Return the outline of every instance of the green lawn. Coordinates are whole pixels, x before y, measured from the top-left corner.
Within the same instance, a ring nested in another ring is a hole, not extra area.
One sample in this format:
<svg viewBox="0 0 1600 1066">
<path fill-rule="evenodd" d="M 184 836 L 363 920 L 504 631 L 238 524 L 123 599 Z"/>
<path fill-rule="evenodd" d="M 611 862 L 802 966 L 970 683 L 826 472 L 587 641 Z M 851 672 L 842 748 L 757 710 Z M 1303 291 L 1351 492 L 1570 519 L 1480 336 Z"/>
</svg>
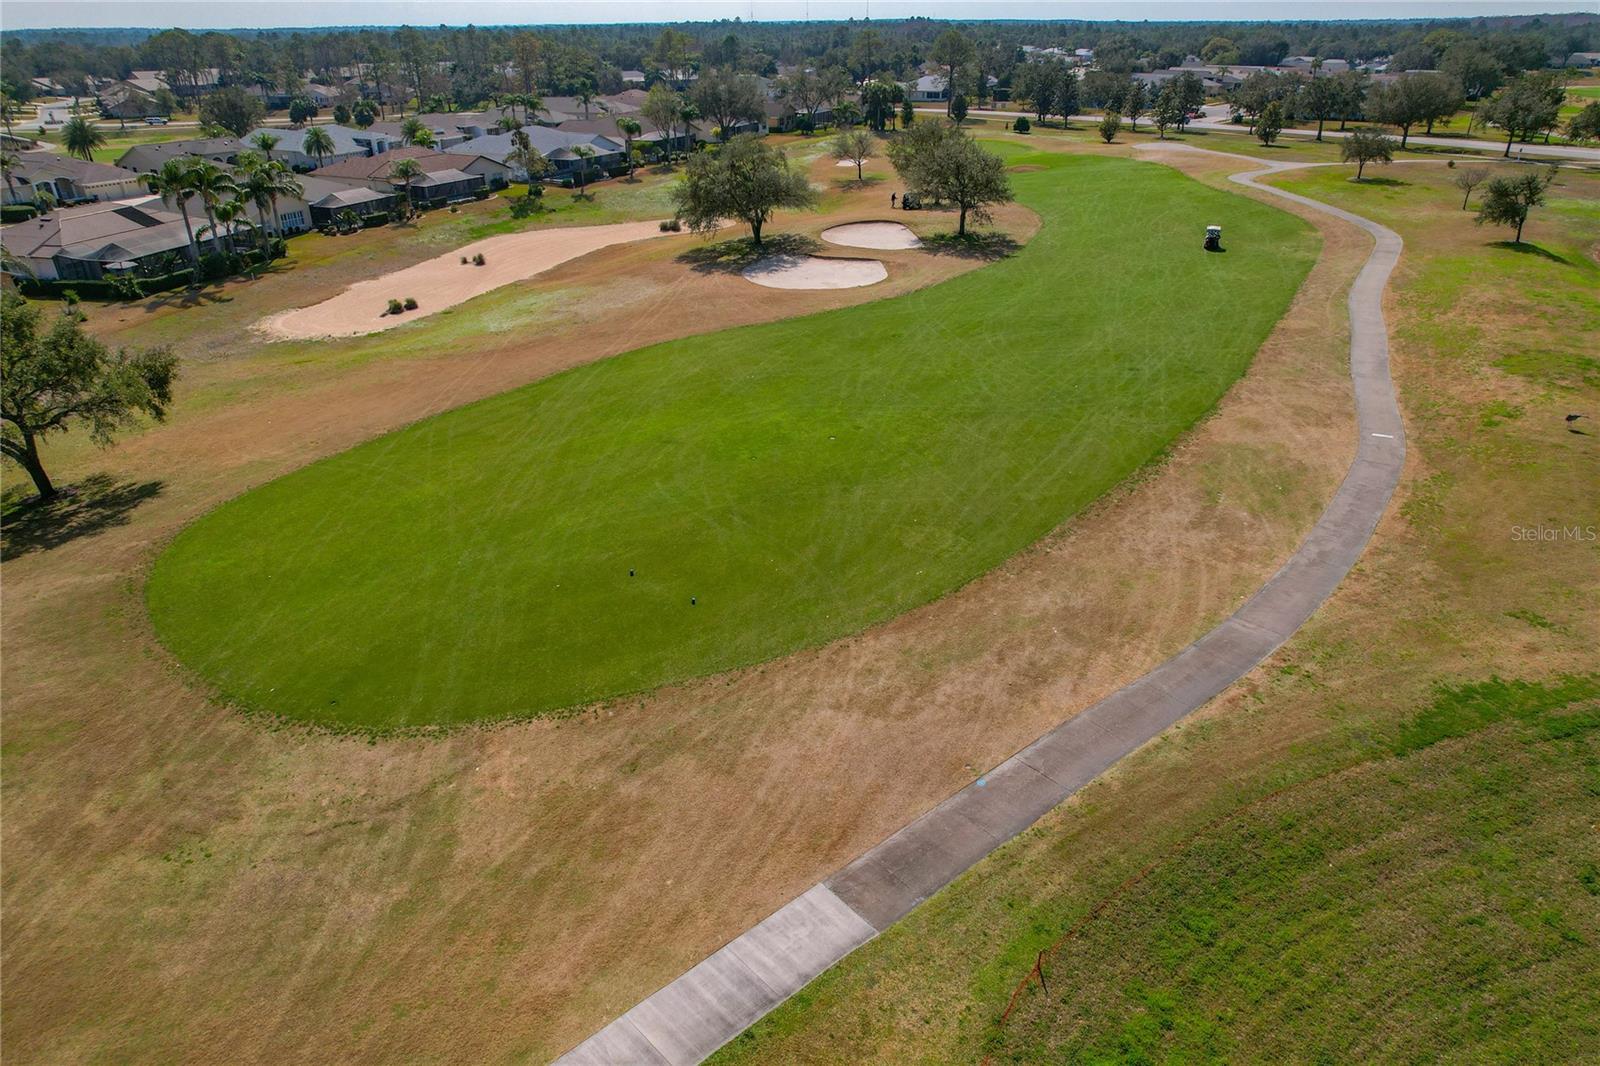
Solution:
<svg viewBox="0 0 1600 1066">
<path fill-rule="evenodd" d="M 643 348 L 420 423 L 251 491 L 188 528 L 156 563 L 147 589 L 151 614 L 166 645 L 239 705 L 338 727 L 376 730 L 531 715 L 759 661 L 858 630 L 949 592 L 1029 544 L 1152 458 L 1217 402 L 1286 308 L 1318 250 L 1316 233 L 1295 217 L 1147 163 L 1037 153 L 1009 146 L 1007 156 L 1043 169 L 1014 175 L 1018 198 L 1042 215 L 1043 229 L 1018 255 L 940 285 L 879 303 Z M 1227 255 L 1204 254 L 1199 237 L 1205 223 L 1221 223 L 1230 237 Z"/>
</svg>

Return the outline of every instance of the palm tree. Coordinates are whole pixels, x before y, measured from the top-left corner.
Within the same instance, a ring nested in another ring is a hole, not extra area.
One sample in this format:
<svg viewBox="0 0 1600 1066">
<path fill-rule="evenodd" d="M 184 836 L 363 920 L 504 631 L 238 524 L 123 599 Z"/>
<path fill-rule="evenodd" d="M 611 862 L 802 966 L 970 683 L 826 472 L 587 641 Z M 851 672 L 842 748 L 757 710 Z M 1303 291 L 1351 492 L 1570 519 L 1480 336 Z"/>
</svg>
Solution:
<svg viewBox="0 0 1600 1066">
<path fill-rule="evenodd" d="M 240 183 L 240 192 L 245 199 L 256 207 L 263 224 L 272 235 L 281 237 L 281 228 L 277 223 L 276 203 L 279 196 L 298 198 L 303 195 L 303 187 L 286 164 L 277 160 L 267 160 L 252 152 L 244 152 L 238 158 L 238 171 L 244 180 Z"/>
<path fill-rule="evenodd" d="M 413 159 L 403 159 L 394 163 L 387 178 L 392 182 L 397 182 L 401 185 L 404 199 L 403 208 L 406 218 L 412 214 L 411 184 L 417 179 L 424 176 L 424 172 L 419 164 Z"/>
<path fill-rule="evenodd" d="M 264 131 L 260 131 L 249 142 L 264 155 L 270 158 L 270 154 L 281 140 L 280 136 Z"/>
<path fill-rule="evenodd" d="M 105 146 L 105 137 L 87 120 L 81 116 L 75 115 L 64 124 L 61 131 L 64 144 L 69 154 L 80 158 L 87 162 L 92 162 L 94 151 Z"/>
<path fill-rule="evenodd" d="M 14 153 L 0 147 L 0 174 L 3 178 L 12 199 L 16 199 L 14 190 L 15 180 L 13 173 L 13 169 L 19 161 L 19 157 Z"/>
<path fill-rule="evenodd" d="M 14 135 L 13 126 L 13 121 L 20 116 L 20 104 L 11 97 L 9 93 L 0 90 L 0 124 L 3 124 L 8 135 Z"/>
<path fill-rule="evenodd" d="M 625 150 L 628 166 L 628 174 L 631 181 L 634 177 L 634 167 L 633 144 L 634 139 L 642 133 L 642 126 L 638 121 L 629 117 L 618 118 L 616 124 L 619 131 L 623 136 Z"/>
<path fill-rule="evenodd" d="M 697 105 L 690 101 L 685 101 L 679 113 L 679 119 L 682 125 L 685 150 L 686 154 L 692 148 L 694 141 L 693 132 L 694 124 L 701 116 Z"/>
<path fill-rule="evenodd" d="M 189 180 L 206 213 L 212 237 L 212 252 L 218 251 L 217 211 L 222 205 L 238 196 L 239 188 L 232 175 L 211 161 L 198 159 L 189 163 Z"/>
<path fill-rule="evenodd" d="M 335 147 L 331 136 L 325 128 L 314 126 L 306 131 L 302 144 L 302 149 L 305 154 L 313 156 L 316 160 L 319 168 L 326 157 L 334 153 Z"/>
<path fill-rule="evenodd" d="M 579 157 L 578 174 L 580 189 L 579 196 L 586 196 L 586 185 L 589 162 L 596 154 L 595 150 L 589 145 L 579 144 L 572 149 L 574 154 Z"/>
<path fill-rule="evenodd" d="M 525 172 L 528 184 L 526 196 L 530 200 L 537 195 L 540 180 L 548 173 L 549 163 L 541 152 L 532 146 L 529 135 L 521 129 L 511 134 L 512 148 L 505 160 L 513 166 Z"/>
<path fill-rule="evenodd" d="M 424 135 L 431 135 L 431 132 L 426 125 L 414 116 L 402 122 L 401 131 L 402 142 L 408 145 L 418 143 L 418 138 Z"/>
<path fill-rule="evenodd" d="M 522 95 L 522 103 L 525 121 L 530 123 L 534 122 L 533 115 L 543 113 L 548 113 L 548 109 L 545 105 L 542 96 L 535 92 L 531 92 Z"/>
<path fill-rule="evenodd" d="M 595 95 L 595 86 L 587 80 L 580 85 L 576 95 L 583 106 L 585 119 L 590 118 L 590 107 Z"/>
<path fill-rule="evenodd" d="M 189 243 L 192 277 L 192 282 L 198 280 L 199 260 L 198 244 L 187 211 L 187 202 L 197 194 L 190 176 L 191 162 L 189 158 L 168 159 L 159 171 L 151 175 L 149 179 L 153 192 L 160 195 L 164 204 L 178 207 L 182 215 Z"/>
<path fill-rule="evenodd" d="M 217 204 L 212 210 L 215 221 L 207 224 L 197 232 L 201 235 L 211 232 L 214 241 L 219 233 L 228 253 L 233 256 L 236 251 L 234 240 L 234 231 L 237 225 L 242 223 L 254 229 L 254 225 L 248 217 L 247 210 L 249 203 L 245 196 L 241 195 Z"/>
</svg>

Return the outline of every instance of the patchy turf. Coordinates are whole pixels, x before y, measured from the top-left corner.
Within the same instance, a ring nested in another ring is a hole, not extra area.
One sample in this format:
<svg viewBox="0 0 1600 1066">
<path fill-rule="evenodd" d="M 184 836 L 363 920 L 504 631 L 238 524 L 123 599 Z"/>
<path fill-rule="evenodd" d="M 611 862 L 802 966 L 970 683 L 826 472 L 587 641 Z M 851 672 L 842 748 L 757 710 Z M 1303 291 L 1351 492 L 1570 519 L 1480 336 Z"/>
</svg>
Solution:
<svg viewBox="0 0 1600 1066">
<path fill-rule="evenodd" d="M 58 441 L 50 455 L 64 484 L 101 470 L 110 478 L 60 532 L 21 528 L 27 551 L 5 558 L 3 812 L 5 1060 L 156 1060 L 545 1061 L 1060 719 L 1187 644 L 1270 575 L 1331 496 L 1354 446 L 1343 354 L 1344 286 L 1365 251 L 1355 236 L 1335 226 L 1288 313 L 1219 406 L 1164 457 L 1021 555 L 941 600 L 844 641 L 561 718 L 454 732 L 442 740 L 353 738 L 261 725 L 210 703 L 154 644 L 139 594 L 150 559 L 181 527 L 243 490 L 453 405 L 665 337 L 840 305 L 840 294 L 761 294 L 735 275 L 684 273 L 671 256 L 602 253 L 500 302 L 491 295 L 393 335 L 392 352 L 345 344 L 191 358 L 170 421 L 97 453 Z M 888 284 L 910 292 L 982 261 L 897 254 Z M 872 189 L 831 217 L 784 216 L 785 233 L 882 216 L 883 191 Z M 1025 240 L 1038 220 L 1020 205 L 1000 213 L 1004 231 Z M 923 237 L 951 224 L 947 214 L 912 212 Z M 1537 604 L 1559 626 L 1571 618 Z"/>
<path fill-rule="evenodd" d="M 1537 365 L 1567 367 L 1593 347 L 1595 265 L 1570 256 L 1600 236 L 1587 211 L 1545 213 L 1529 235 L 1562 258 L 1516 254 L 1470 222 L 1442 167 L 1412 167 L 1401 191 L 1353 184 L 1335 170 L 1283 175 L 1280 184 L 1371 216 L 1401 231 L 1408 244 L 1392 297 L 1395 367 L 1408 418 L 1411 458 L 1401 504 L 1334 598 L 1280 652 L 1200 714 L 1146 748 L 763 1021 L 718 1057 L 718 1063 L 904 1061 L 1105 1061 L 1319 1058 L 1409 1059 L 1447 1045 L 1465 1059 L 1586 1061 L 1600 1050 L 1593 973 L 1600 777 L 1593 648 L 1600 644 L 1600 574 L 1593 540 L 1527 538 L 1527 526 L 1597 527 L 1593 439 L 1569 433 L 1563 414 L 1595 407 L 1600 391 L 1567 372 L 1546 381 L 1496 367 L 1517 352 L 1544 352 Z M 1030 983 L 1005 1028 L 995 1023 L 1038 957 L 1103 902 L 1107 904 L 1046 968 L 1050 992 Z M 1558 179 L 1562 197 L 1600 202 L 1600 180 L 1571 172 Z M 1524 414 L 1483 425 L 1485 403 L 1511 400 Z"/>
<path fill-rule="evenodd" d="M 1300 220 L 1150 165 L 1038 154 L 1044 172 L 1016 176 L 1019 196 L 1045 220 L 1043 230 L 1019 255 L 928 290 L 865 306 L 640 350 L 426 422 L 261 488 L 187 529 L 157 564 L 148 589 L 151 612 L 165 643 L 243 706 L 331 726 L 388 729 L 530 715 L 770 658 L 868 626 L 943 594 L 1020 550 L 1139 467 L 1216 403 L 1284 311 L 1314 257 L 1315 240 Z M 1206 256 L 1193 236 L 1201 216 L 1238 234 L 1228 256 Z M 1088 262 L 1120 284 L 1080 288 L 1062 302 L 1058 278 Z M 1183 306 L 1228 307 L 1228 314 L 1172 314 L 1174 293 Z"/>
</svg>

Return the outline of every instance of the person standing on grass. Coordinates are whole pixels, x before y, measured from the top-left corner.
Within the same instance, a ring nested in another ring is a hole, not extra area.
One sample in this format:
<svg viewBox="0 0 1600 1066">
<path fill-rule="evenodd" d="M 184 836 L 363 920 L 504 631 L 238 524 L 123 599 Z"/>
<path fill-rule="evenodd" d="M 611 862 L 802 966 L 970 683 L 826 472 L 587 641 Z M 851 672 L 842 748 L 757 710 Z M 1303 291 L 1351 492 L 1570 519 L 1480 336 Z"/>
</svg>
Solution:
<svg viewBox="0 0 1600 1066">
<path fill-rule="evenodd" d="M 894 209 L 896 205 L 897 193 L 891 191 L 891 209 Z"/>
</svg>

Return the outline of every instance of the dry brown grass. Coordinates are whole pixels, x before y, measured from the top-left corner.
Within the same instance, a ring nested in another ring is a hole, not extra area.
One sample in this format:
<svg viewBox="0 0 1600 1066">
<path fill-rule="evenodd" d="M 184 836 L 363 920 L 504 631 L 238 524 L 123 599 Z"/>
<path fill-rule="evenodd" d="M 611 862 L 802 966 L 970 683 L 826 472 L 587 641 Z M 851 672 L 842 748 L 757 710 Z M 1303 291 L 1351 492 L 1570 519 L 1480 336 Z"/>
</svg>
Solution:
<svg viewBox="0 0 1600 1066">
<path fill-rule="evenodd" d="M 393 426 L 647 340 L 853 302 L 894 289 L 774 294 L 732 277 L 685 272 L 661 242 L 607 251 L 536 280 L 534 288 L 586 287 L 591 307 L 564 307 L 549 332 L 497 334 L 447 356 L 369 359 L 335 371 L 246 358 L 194 368 L 188 387 L 208 402 L 102 456 L 67 458 L 64 472 L 163 482 L 121 525 L 6 562 L 4 1048 L 8 1061 L 514 1060 L 552 1055 L 1026 741 L 1192 640 L 1266 576 L 1315 518 L 1348 461 L 1351 438 L 1342 293 L 1366 243 L 1344 227 L 1325 226 L 1325 256 L 1247 376 L 1165 462 L 1010 563 L 939 602 L 835 645 L 555 720 L 460 732 L 441 740 L 362 741 L 261 726 L 208 703 L 160 653 L 143 620 L 140 578 L 156 547 L 193 516 L 247 487 Z M 926 283 L 977 262 L 889 252 L 892 287 Z M 804 228 L 882 216 L 888 186 L 869 187 Z M 605 326 L 615 300 L 639 310 L 632 321 Z M 1013 210 L 1001 222 L 1024 233 L 1030 221 Z M 653 294 L 628 305 L 632 286 Z"/>
</svg>

